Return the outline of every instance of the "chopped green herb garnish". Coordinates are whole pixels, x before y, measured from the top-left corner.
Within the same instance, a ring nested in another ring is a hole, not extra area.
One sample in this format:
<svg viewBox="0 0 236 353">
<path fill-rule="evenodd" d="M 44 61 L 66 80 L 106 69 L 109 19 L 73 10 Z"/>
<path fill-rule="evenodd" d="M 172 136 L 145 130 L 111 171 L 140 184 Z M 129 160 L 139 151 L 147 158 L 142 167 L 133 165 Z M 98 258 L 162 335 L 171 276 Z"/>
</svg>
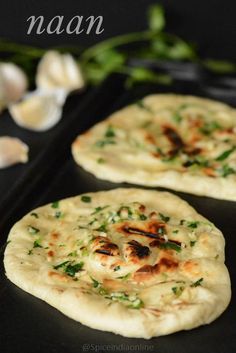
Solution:
<svg viewBox="0 0 236 353">
<path fill-rule="evenodd" d="M 68 256 L 75 257 L 77 256 L 77 251 L 76 250 L 68 254 Z"/>
<path fill-rule="evenodd" d="M 180 252 L 182 248 L 181 247 L 181 246 L 175 243 L 167 241 L 168 242 L 162 243 L 159 244 L 160 248 L 165 249 L 170 249 L 174 250 L 178 252 Z"/>
<path fill-rule="evenodd" d="M 108 290 L 107 289 L 103 287 L 99 287 L 99 294 L 102 295 L 107 295 L 108 294 Z"/>
<path fill-rule="evenodd" d="M 59 264 L 53 267 L 53 268 L 57 270 L 57 269 L 62 268 L 66 266 L 66 264 L 67 264 L 71 261 L 66 261 L 64 262 Z"/>
<path fill-rule="evenodd" d="M 63 215 L 64 214 L 60 211 L 56 211 L 54 217 L 57 218 L 61 218 Z"/>
<path fill-rule="evenodd" d="M 107 225 L 103 224 L 98 228 L 96 229 L 97 231 L 106 232 L 107 231 L 106 226 Z"/>
<path fill-rule="evenodd" d="M 38 214 L 34 212 L 33 212 L 30 214 L 32 217 L 39 218 Z"/>
<path fill-rule="evenodd" d="M 132 211 L 130 207 L 126 206 L 122 206 L 122 208 L 121 206 L 117 213 L 120 217 L 124 216 L 127 211 L 127 213 L 129 218 L 131 218 L 132 214 Z"/>
<path fill-rule="evenodd" d="M 129 295 L 125 293 L 121 292 L 114 292 L 116 293 L 111 293 L 111 298 L 120 300 L 121 301 L 129 301 Z"/>
<path fill-rule="evenodd" d="M 62 263 L 55 266 L 54 267 L 56 270 L 60 268 L 62 268 L 65 273 L 70 276 L 72 277 L 76 276 L 74 275 L 81 270 L 84 264 L 83 262 L 80 262 L 76 264 L 72 264 L 70 261 L 66 261 Z"/>
<path fill-rule="evenodd" d="M 170 217 L 168 216 L 166 216 L 161 213 L 159 213 L 159 215 L 162 221 L 166 223 L 170 220 Z"/>
<path fill-rule="evenodd" d="M 188 227 L 193 229 L 197 228 L 200 222 L 198 221 L 191 221 L 187 223 L 187 225 Z"/>
<path fill-rule="evenodd" d="M 182 221 L 181 219 L 179 224 L 182 225 L 186 222 L 185 221 L 183 218 Z"/>
<path fill-rule="evenodd" d="M 110 206 L 108 205 L 101 207 L 100 206 L 96 207 L 94 212 L 91 213 L 91 215 L 92 215 L 96 214 L 100 212 Z"/>
<path fill-rule="evenodd" d="M 190 285 L 190 287 L 196 287 L 202 285 L 203 279 L 204 278 L 200 278 L 200 279 Z"/>
<path fill-rule="evenodd" d="M 64 269 L 64 272 L 68 275 L 72 277 L 74 277 L 77 272 L 81 271 L 82 268 L 84 264 L 83 262 L 79 262 L 79 263 L 73 265 L 71 264 L 66 265 Z"/>
<path fill-rule="evenodd" d="M 172 233 L 176 234 L 180 231 L 177 229 L 175 230 L 173 230 Z"/>
<path fill-rule="evenodd" d="M 165 234 L 165 229 L 163 227 L 159 227 L 157 231 L 158 234 L 161 235 Z"/>
<path fill-rule="evenodd" d="M 81 201 L 86 203 L 90 203 L 92 199 L 91 198 L 90 196 L 84 195 L 82 196 L 81 197 Z"/>
<path fill-rule="evenodd" d="M 34 241 L 33 248 L 42 248 L 41 241 L 42 240 L 38 239 Z"/>
<path fill-rule="evenodd" d="M 59 208 L 59 201 L 56 201 L 52 203 L 51 206 L 53 208 Z"/>
<path fill-rule="evenodd" d="M 173 162 L 176 158 L 178 154 L 177 152 L 176 154 L 170 155 L 164 155 L 162 159 L 163 162 Z"/>
<path fill-rule="evenodd" d="M 193 247 L 195 245 L 196 241 L 190 241 L 190 246 Z"/>
<path fill-rule="evenodd" d="M 108 140 L 100 140 L 95 143 L 95 146 L 98 147 L 102 148 L 103 147 L 106 145 L 112 144 L 116 144 L 116 142 L 112 140 L 106 139 Z"/>
<path fill-rule="evenodd" d="M 179 287 L 173 287 L 171 288 L 174 294 L 178 297 L 180 296 L 185 288 L 186 287 L 181 286 Z"/>
<path fill-rule="evenodd" d="M 119 265 L 115 267 L 114 270 L 115 271 L 116 271 L 120 270 L 120 266 Z"/>
<path fill-rule="evenodd" d="M 97 218 L 95 218 L 87 224 L 89 225 L 89 226 L 94 224 L 97 220 Z M 90 214 L 93 215 L 95 213 Z"/>
<path fill-rule="evenodd" d="M 133 301 L 131 305 L 128 307 L 135 309 L 139 309 L 143 307 L 144 305 L 143 301 L 141 299 L 137 298 L 137 299 Z"/>
<path fill-rule="evenodd" d="M 84 256 L 88 256 L 89 254 L 89 252 L 87 248 L 86 247 L 81 250 L 81 255 Z"/>
<path fill-rule="evenodd" d="M 99 287 L 100 283 L 96 280 L 94 278 L 90 277 L 93 283 L 93 287 L 95 288 Z"/>
<path fill-rule="evenodd" d="M 172 117 L 172 118 L 175 122 L 179 124 L 182 120 L 182 116 L 178 113 L 176 112 Z"/>
<path fill-rule="evenodd" d="M 159 146 L 158 148 L 157 146 L 156 151 L 156 152 L 160 154 L 161 157 L 165 157 L 165 155 Z"/>
<path fill-rule="evenodd" d="M 27 228 L 29 233 L 31 234 L 35 234 L 39 233 L 40 230 L 37 228 L 32 226 L 28 226 L 28 228 Z"/>
<path fill-rule="evenodd" d="M 143 214 L 140 214 L 139 218 L 141 219 L 139 220 L 146 220 L 147 218 L 147 216 Z"/>
<path fill-rule="evenodd" d="M 115 133 L 114 128 L 112 126 L 108 126 L 107 130 L 105 134 L 105 137 L 111 138 L 109 137 L 115 137 L 116 136 Z"/>
<path fill-rule="evenodd" d="M 216 161 L 222 161 L 228 158 L 230 155 L 231 154 L 235 151 L 236 147 L 235 146 L 233 147 L 232 148 L 225 151 L 216 158 Z"/>
<path fill-rule="evenodd" d="M 30 255 L 34 252 L 33 251 L 31 248 L 28 252 L 28 255 Z"/>
<path fill-rule="evenodd" d="M 183 164 L 184 167 L 190 167 L 195 166 L 204 167 L 208 167 L 209 165 L 209 161 L 204 158 L 201 156 L 197 156 L 197 157 L 193 159 L 189 159 L 184 163 Z"/>
<path fill-rule="evenodd" d="M 224 164 L 226 165 L 223 165 L 221 169 L 218 170 L 221 176 L 223 177 L 227 177 L 227 176 L 232 174 L 236 174 L 236 170 L 229 166 L 230 165 Z"/>
<path fill-rule="evenodd" d="M 213 122 L 206 122 L 203 126 L 199 128 L 200 132 L 201 132 L 206 135 L 209 135 L 213 132 L 217 130 L 221 129 L 221 127 L 219 123 L 215 121 L 211 121 Z"/>
<path fill-rule="evenodd" d="M 104 164 L 106 162 L 105 159 L 101 158 L 98 158 L 97 161 L 98 164 Z"/>
<path fill-rule="evenodd" d="M 119 279 L 125 280 L 129 278 L 131 274 L 129 273 L 123 276 L 117 277 Z"/>
</svg>

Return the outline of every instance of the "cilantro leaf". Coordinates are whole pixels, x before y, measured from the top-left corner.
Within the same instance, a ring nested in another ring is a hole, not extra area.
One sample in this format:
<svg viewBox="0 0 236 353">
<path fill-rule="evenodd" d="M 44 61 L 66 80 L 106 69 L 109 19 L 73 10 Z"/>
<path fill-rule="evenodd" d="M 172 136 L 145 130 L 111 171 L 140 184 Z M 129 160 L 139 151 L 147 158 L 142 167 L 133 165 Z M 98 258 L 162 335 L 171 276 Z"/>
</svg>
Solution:
<svg viewBox="0 0 236 353">
<path fill-rule="evenodd" d="M 59 201 L 54 201 L 51 205 L 52 208 L 59 208 Z"/>
<path fill-rule="evenodd" d="M 162 6 L 158 4 L 153 4 L 155 5 L 150 6 L 148 13 L 148 22 L 150 30 L 157 32 L 159 32 L 163 30 L 165 26 L 165 21 L 164 10 Z"/>
<path fill-rule="evenodd" d="M 81 197 L 81 201 L 85 203 L 90 203 L 92 199 L 91 198 L 90 196 L 84 195 L 82 196 Z"/>
<path fill-rule="evenodd" d="M 225 151 L 216 158 L 216 161 L 222 161 L 228 158 L 230 155 L 231 154 L 235 151 L 236 147 L 235 146 L 233 147 L 232 148 Z"/>
<path fill-rule="evenodd" d="M 160 243 L 159 247 L 163 249 L 170 249 L 174 250 L 178 252 L 180 252 L 182 248 L 181 247 L 181 246 L 175 243 L 168 241 L 164 243 Z"/>
<path fill-rule="evenodd" d="M 195 282 L 190 285 L 190 287 L 196 287 L 202 285 L 203 279 L 204 278 L 201 278 L 199 279 Z"/>
<path fill-rule="evenodd" d="M 162 221 L 166 223 L 170 220 L 170 217 L 168 216 L 166 216 L 161 213 L 159 213 L 159 215 Z"/>
</svg>

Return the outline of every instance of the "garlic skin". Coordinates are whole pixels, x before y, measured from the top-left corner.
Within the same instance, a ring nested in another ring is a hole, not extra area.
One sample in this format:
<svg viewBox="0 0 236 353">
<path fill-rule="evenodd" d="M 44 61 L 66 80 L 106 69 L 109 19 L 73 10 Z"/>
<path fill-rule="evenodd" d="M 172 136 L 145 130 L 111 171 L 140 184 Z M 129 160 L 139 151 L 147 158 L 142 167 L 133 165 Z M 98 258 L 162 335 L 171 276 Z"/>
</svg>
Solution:
<svg viewBox="0 0 236 353">
<path fill-rule="evenodd" d="M 13 104 L 9 106 L 9 111 L 12 117 L 16 124 L 24 128 L 35 131 L 43 131 L 47 130 L 51 128 L 58 123 L 62 116 L 62 105 L 65 99 L 64 91 L 58 90 L 50 91 L 46 92 L 41 90 L 37 90 L 26 95 L 20 103 Z"/>
<path fill-rule="evenodd" d="M 20 139 L 8 136 L 1 136 L 0 139 L 0 169 L 6 168 L 12 165 L 19 163 L 26 163 L 28 160 L 28 153 L 29 149 L 27 145 L 20 140 Z"/>
<path fill-rule="evenodd" d="M 84 80 L 79 67 L 76 62 L 70 54 L 61 54 L 56 51 L 48 51 L 42 58 L 38 65 L 36 77 L 36 81 L 37 89 L 33 92 L 27 93 L 19 103 L 11 104 L 9 106 L 9 111 L 16 124 L 24 128 L 35 131 L 44 131 L 49 129 L 58 123 L 62 116 L 62 109 L 68 94 L 73 90 L 79 89 L 84 86 Z"/>
<path fill-rule="evenodd" d="M 0 63 L 0 111 L 10 104 L 10 103 L 18 101 L 26 92 L 28 86 L 28 82 L 27 78 L 25 74 L 19 67 L 12 63 Z"/>
<path fill-rule="evenodd" d="M 38 66 L 36 77 L 36 83 L 37 87 L 41 89 L 48 90 L 59 88 L 64 89 L 68 93 L 74 90 L 80 89 L 84 87 L 85 83 L 82 73 L 79 66 L 74 59 L 70 54 L 61 54 L 56 51 L 48 51 L 42 58 Z"/>
</svg>

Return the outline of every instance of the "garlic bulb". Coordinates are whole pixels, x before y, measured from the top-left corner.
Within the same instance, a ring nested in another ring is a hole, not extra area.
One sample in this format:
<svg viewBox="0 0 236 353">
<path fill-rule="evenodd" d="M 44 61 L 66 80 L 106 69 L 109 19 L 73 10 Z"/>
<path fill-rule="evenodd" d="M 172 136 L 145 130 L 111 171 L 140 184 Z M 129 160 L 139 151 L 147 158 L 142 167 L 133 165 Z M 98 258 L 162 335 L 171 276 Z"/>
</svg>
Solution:
<svg viewBox="0 0 236 353">
<path fill-rule="evenodd" d="M 36 83 L 38 88 L 47 90 L 49 89 L 62 88 L 68 93 L 73 90 L 80 89 L 84 87 L 85 82 L 81 71 L 78 65 L 74 59 L 70 54 L 61 54 L 56 51 L 48 51 L 42 58 L 38 66 L 36 77 Z"/>
<path fill-rule="evenodd" d="M 0 139 L 0 169 L 2 169 L 10 166 L 17 163 L 26 163 L 28 160 L 28 151 L 29 149 L 27 145 L 20 140 L 20 139 L 7 136 L 1 136 Z"/>
<path fill-rule="evenodd" d="M 9 108 L 10 113 L 15 122 L 20 126 L 30 130 L 39 131 L 44 131 L 49 129 L 55 125 L 61 118 L 62 114 L 62 105 L 65 98 L 63 91 L 58 90 L 45 92 L 40 90 L 35 90 L 37 91 L 32 92 L 25 96 L 21 102 L 14 104 L 12 104 Z"/>
<path fill-rule="evenodd" d="M 8 104 L 16 101 L 20 99 L 25 93 L 28 85 L 28 81 L 26 76 L 24 72 L 20 68 L 14 64 L 10 63 L 0 63 L 0 111 L 5 108 Z"/>
</svg>

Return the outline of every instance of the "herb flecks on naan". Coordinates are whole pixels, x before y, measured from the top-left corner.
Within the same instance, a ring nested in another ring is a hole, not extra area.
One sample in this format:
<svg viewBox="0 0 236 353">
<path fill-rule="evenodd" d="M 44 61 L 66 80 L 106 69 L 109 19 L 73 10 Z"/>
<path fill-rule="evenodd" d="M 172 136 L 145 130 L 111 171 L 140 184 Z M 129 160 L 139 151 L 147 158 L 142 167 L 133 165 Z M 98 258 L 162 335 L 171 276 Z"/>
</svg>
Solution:
<svg viewBox="0 0 236 353">
<path fill-rule="evenodd" d="M 10 233 L 4 259 L 7 277 L 14 283 L 26 291 L 44 300 L 70 317 L 90 327 L 113 332 L 130 337 L 142 337 L 147 338 L 163 335 L 209 323 L 219 316 L 226 308 L 230 299 L 230 282 L 227 270 L 224 264 L 224 239 L 222 233 L 210 222 L 201 216 L 185 202 L 179 198 L 168 193 L 135 189 L 119 189 L 111 191 L 91 193 L 53 203 L 35 210 L 27 215 L 14 226 Z"/>
<path fill-rule="evenodd" d="M 129 182 L 142 185 L 159 186 L 222 199 L 236 200 L 236 110 L 224 104 L 210 100 L 189 96 L 181 96 L 169 94 L 160 94 L 147 97 L 137 103 L 120 110 L 104 121 L 96 125 L 84 134 L 78 137 L 72 146 L 72 150 L 75 161 L 84 168 L 98 177 L 116 182 Z"/>
</svg>

